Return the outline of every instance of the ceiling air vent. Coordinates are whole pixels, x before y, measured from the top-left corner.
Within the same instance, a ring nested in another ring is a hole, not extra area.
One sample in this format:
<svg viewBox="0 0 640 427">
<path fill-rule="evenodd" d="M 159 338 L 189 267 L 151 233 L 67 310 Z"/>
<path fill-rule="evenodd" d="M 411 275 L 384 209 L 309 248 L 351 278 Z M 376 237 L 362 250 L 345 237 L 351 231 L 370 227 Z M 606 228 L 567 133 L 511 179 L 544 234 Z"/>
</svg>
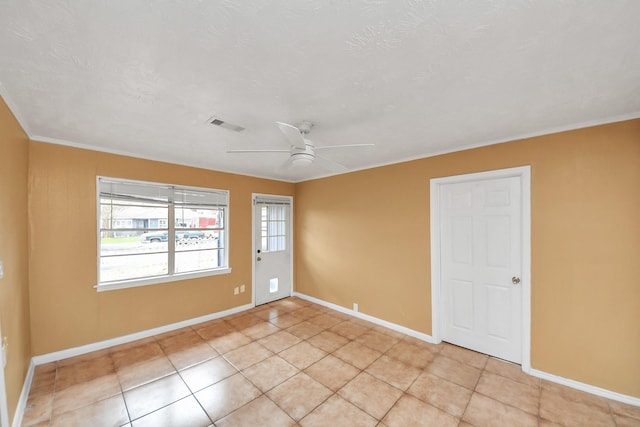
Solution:
<svg viewBox="0 0 640 427">
<path fill-rule="evenodd" d="M 215 116 L 212 116 L 208 121 L 210 124 L 224 128 L 232 131 L 239 132 L 240 132 L 246 129 L 245 128 L 241 126 L 230 123 L 220 119 Z"/>
</svg>

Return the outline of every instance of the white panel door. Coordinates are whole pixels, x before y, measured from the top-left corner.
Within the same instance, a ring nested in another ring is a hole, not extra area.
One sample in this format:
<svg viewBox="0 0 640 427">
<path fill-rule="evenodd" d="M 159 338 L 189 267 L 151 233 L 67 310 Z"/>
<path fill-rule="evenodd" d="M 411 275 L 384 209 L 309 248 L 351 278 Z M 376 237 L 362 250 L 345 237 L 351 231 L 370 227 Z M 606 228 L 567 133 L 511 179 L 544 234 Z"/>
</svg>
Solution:
<svg viewBox="0 0 640 427">
<path fill-rule="evenodd" d="M 291 206 L 288 198 L 284 198 L 279 203 L 276 198 L 271 197 L 265 201 L 254 200 L 254 236 L 255 242 L 254 246 L 255 296 L 255 304 L 259 305 L 290 296 L 292 289 L 292 282 L 291 273 L 292 269 L 291 234 Z"/>
<path fill-rule="evenodd" d="M 445 341 L 520 364 L 522 357 L 522 289 L 520 282 L 522 258 L 522 207 L 519 177 L 504 178 L 442 185 L 440 194 L 441 224 L 440 234 L 441 250 L 442 332 Z"/>
</svg>

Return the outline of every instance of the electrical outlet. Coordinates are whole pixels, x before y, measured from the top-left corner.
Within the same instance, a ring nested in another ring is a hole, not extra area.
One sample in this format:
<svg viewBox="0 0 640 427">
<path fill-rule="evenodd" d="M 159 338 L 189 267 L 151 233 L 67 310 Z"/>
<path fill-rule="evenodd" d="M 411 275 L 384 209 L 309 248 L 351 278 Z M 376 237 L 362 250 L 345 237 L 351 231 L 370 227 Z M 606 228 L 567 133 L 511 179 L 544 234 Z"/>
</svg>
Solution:
<svg viewBox="0 0 640 427">
<path fill-rule="evenodd" d="M 3 262 L 1 260 L 0 262 L 0 279 L 2 279 L 4 274 Z"/>
<path fill-rule="evenodd" d="M 234 289 L 234 295 L 238 295 L 239 293 L 239 289 L 240 288 L 236 287 Z"/>
<path fill-rule="evenodd" d="M 240 287 L 240 292 L 243 293 L 245 292 L 245 286 L 243 283 Z"/>
<path fill-rule="evenodd" d="M 357 303 L 353 303 L 353 310 L 354 312 L 358 312 L 359 308 Z"/>
</svg>

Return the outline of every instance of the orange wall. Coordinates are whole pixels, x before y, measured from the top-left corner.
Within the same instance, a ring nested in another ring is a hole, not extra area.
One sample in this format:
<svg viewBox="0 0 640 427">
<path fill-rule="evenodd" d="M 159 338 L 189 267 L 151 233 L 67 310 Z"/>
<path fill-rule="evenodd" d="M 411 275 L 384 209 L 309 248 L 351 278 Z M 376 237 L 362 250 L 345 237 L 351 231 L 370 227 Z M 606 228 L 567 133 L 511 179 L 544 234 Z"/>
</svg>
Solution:
<svg viewBox="0 0 640 427">
<path fill-rule="evenodd" d="M 296 291 L 349 308 L 356 302 L 362 312 L 429 334 L 431 326 L 429 179 L 439 177 L 526 165 L 532 167 L 532 368 L 640 398 L 640 166 L 640 119 L 459 152 L 302 183 L 296 186 Z"/>
<path fill-rule="evenodd" d="M 294 184 L 261 179 L 36 142 L 29 145 L 30 273 L 32 341 L 33 354 L 38 355 L 123 335 L 224 310 L 251 302 L 251 243 L 251 193 L 294 195 Z M 231 274 L 99 293 L 93 288 L 97 281 L 96 179 L 98 175 L 230 190 L 230 258 Z M 232 288 L 241 284 L 247 285 L 247 293 L 234 296 Z"/>
<path fill-rule="evenodd" d="M 8 349 L 5 376 L 9 414 L 11 420 L 19 398 L 31 357 L 30 344 L 29 305 L 28 282 L 27 211 L 28 138 L 2 99 L 0 98 L 0 250 L 0 259 L 4 264 L 4 278 L 0 280 L 0 319 L 3 336 L 7 337 Z"/>
</svg>

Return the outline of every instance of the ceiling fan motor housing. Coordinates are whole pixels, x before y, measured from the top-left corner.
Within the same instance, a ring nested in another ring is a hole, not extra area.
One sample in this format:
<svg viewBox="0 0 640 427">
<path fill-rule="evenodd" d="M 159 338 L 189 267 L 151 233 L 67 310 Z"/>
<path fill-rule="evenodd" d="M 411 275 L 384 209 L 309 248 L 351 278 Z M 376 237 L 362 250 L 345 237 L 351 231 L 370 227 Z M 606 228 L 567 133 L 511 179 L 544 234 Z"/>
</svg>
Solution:
<svg viewBox="0 0 640 427">
<path fill-rule="evenodd" d="M 308 165 L 312 163 L 315 157 L 314 149 L 312 144 L 306 143 L 304 148 L 300 147 L 291 147 L 291 159 L 294 164 L 299 165 Z"/>
</svg>

